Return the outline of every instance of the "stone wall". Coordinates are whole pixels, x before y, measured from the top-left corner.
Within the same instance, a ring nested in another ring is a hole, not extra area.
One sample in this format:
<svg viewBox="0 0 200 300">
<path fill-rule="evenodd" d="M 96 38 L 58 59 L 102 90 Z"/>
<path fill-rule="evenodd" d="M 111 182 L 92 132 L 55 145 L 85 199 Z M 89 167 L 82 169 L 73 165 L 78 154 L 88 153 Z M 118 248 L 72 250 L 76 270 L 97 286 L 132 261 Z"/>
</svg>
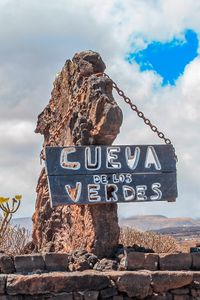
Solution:
<svg viewBox="0 0 200 300">
<path fill-rule="evenodd" d="M 125 254 L 120 254 L 110 259 L 105 258 L 99 259 L 94 254 L 79 250 L 70 254 L 64 253 L 47 253 L 41 254 L 19 255 L 12 257 L 4 254 L 0 254 L 0 273 L 18 273 L 27 274 L 39 271 L 40 273 L 54 271 L 66 271 L 70 272 L 75 271 L 83 271 L 91 269 L 102 271 L 112 270 L 129 271 L 143 270 L 156 271 L 183 271 L 181 270 L 190 271 L 200 271 L 200 253 L 181 253 L 165 254 L 133 252 L 125 252 Z"/>
<path fill-rule="evenodd" d="M 54 272 L 38 274 L 22 275 L 18 274 L 0 275 L 0 300 L 15 299 L 34 299 L 83 300 L 112 299 L 116 300 L 141 299 L 173 299 L 177 300 L 186 299 L 200 299 L 200 272 L 190 271 L 112 271 L 102 272 L 91 270 L 80 272 Z"/>
<path fill-rule="evenodd" d="M 147 299 L 173 299 L 177 300 L 186 299 L 200 299 L 200 253 L 193 253 L 161 254 L 149 253 L 129 252 L 120 259 L 126 262 L 123 266 L 122 261 L 118 261 L 117 270 L 115 263 L 118 260 L 104 259 L 98 260 L 93 254 L 87 253 L 80 255 L 80 250 L 78 256 L 77 252 L 70 255 L 63 253 L 49 253 L 29 255 L 24 255 L 12 257 L 2 254 L 0 257 L 0 300 L 19 299 L 42 299 L 89 300 L 106 299 L 110 300 Z M 72 255 L 75 261 L 76 254 L 78 258 L 85 256 L 85 261 L 90 261 L 90 265 L 82 265 L 84 271 L 71 271 Z M 104 266 L 103 271 L 97 271 L 100 265 Z"/>
</svg>

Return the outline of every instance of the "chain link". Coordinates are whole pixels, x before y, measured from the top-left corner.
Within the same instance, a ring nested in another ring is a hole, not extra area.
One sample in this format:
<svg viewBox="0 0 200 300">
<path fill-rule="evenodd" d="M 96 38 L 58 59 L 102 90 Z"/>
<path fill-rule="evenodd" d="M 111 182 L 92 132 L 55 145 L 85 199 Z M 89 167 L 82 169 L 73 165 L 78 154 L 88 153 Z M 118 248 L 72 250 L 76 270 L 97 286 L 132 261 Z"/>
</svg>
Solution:
<svg viewBox="0 0 200 300">
<path fill-rule="evenodd" d="M 139 118 L 143 119 L 144 123 L 151 128 L 151 130 L 157 134 L 160 139 L 163 139 L 166 144 L 172 144 L 170 139 L 165 136 L 163 132 L 159 131 L 157 127 L 153 124 L 151 122 L 148 118 L 147 119 L 143 112 L 139 110 L 137 106 L 133 103 L 132 102 L 129 97 L 125 96 L 124 92 L 120 89 L 119 88 L 115 82 L 105 73 L 102 73 L 102 75 L 110 80 L 111 80 L 113 88 L 116 90 L 119 95 L 120 96 L 124 99 L 125 103 L 127 103 L 134 112 L 136 112 Z"/>
<path fill-rule="evenodd" d="M 163 139 L 166 144 L 172 144 L 171 140 L 165 136 L 163 132 L 159 131 L 157 127 L 153 124 L 151 122 L 144 114 L 143 112 L 139 110 L 137 106 L 133 103 L 132 103 L 131 99 L 124 94 L 124 93 L 110 77 L 105 73 L 96 73 L 98 74 L 94 74 L 98 77 L 103 76 L 111 80 L 113 88 L 116 90 L 119 95 L 120 96 L 124 99 L 125 103 L 127 103 L 134 112 L 136 112 L 139 118 L 143 119 L 144 123 L 151 128 L 151 130 L 157 134 L 160 139 Z M 72 103 L 66 115 L 63 119 L 59 127 L 58 128 L 51 137 L 47 145 L 45 146 L 51 146 L 56 143 L 56 138 L 60 136 L 59 135 L 69 117 L 77 104 L 75 103 L 76 102 Z M 82 94 L 86 92 L 87 91 L 88 83 L 88 77 L 86 77 L 82 86 L 78 92 L 75 98 L 75 100 L 82 96 Z M 45 160 L 44 149 L 41 151 L 40 158 L 41 160 Z"/>
</svg>

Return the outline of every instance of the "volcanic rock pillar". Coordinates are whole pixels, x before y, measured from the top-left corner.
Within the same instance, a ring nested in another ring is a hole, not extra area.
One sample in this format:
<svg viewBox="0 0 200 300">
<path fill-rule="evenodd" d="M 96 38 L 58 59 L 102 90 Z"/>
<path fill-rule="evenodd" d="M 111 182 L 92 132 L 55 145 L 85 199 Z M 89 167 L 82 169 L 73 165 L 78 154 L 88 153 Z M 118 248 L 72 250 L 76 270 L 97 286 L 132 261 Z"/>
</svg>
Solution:
<svg viewBox="0 0 200 300">
<path fill-rule="evenodd" d="M 67 60 L 63 68 L 56 78 L 53 87 L 49 103 L 39 116 L 37 126 L 35 131 L 44 135 L 44 145 L 55 146 L 84 145 L 111 145 L 119 132 L 122 121 L 122 113 L 115 101 L 112 95 L 112 82 L 101 74 L 105 69 L 105 65 L 98 53 L 91 51 L 86 51 L 74 55 L 73 60 Z M 33 216 L 33 240 L 39 251 L 58 251 L 67 252 L 73 250 L 82 248 L 94 253 L 100 257 L 109 256 L 113 249 L 118 244 L 119 230 L 117 212 L 117 204 L 114 203 L 93 205 L 78 205 L 51 207 L 48 193 L 47 178 L 45 173 L 45 169 L 42 169 L 38 182 L 35 212 Z"/>
</svg>

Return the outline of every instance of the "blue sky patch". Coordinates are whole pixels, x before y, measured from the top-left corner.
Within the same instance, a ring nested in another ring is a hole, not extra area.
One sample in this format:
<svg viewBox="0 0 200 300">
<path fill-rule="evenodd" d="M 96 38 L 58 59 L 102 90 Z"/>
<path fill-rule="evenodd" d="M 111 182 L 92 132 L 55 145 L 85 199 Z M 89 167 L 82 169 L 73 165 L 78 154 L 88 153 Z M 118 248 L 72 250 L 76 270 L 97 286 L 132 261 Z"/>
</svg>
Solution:
<svg viewBox="0 0 200 300">
<path fill-rule="evenodd" d="M 135 61 L 140 67 L 141 71 L 153 70 L 159 74 L 163 79 L 162 85 L 168 85 L 166 84 L 175 85 L 176 80 L 184 71 L 185 66 L 191 62 L 198 54 L 197 52 L 198 46 L 198 38 L 197 33 L 192 30 L 187 29 L 184 34 L 185 39 L 184 40 L 176 38 L 166 43 L 162 43 L 158 41 L 154 41 L 148 45 L 145 49 L 135 52 L 131 52 L 127 55 L 126 60 L 131 64 Z"/>
</svg>

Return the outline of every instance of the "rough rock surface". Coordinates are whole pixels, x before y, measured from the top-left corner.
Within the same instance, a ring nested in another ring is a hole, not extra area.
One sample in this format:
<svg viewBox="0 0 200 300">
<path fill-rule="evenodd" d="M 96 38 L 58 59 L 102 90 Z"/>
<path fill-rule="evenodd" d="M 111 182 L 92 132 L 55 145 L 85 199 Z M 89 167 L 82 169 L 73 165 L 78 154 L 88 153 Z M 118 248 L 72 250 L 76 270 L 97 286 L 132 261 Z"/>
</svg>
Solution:
<svg viewBox="0 0 200 300">
<path fill-rule="evenodd" d="M 36 255 L 23 255 L 15 256 L 14 260 L 15 264 L 16 272 L 20 272 L 25 273 L 38 271 L 38 270 L 42 271 L 45 269 L 45 265 L 44 258 L 40 255 L 34 254 Z"/>
<path fill-rule="evenodd" d="M 12 299 L 21 300 L 40 300 L 50 299 L 61 300 L 100 300 L 104 299 L 113 300 L 143 299 L 150 300 L 167 300 L 200 299 L 200 288 L 199 284 L 200 272 L 176 271 L 149 271 L 145 270 L 141 271 L 112 271 L 100 272 L 92 270 L 79 272 L 53 272 L 47 273 L 22 275 L 18 274 L 0 275 L 0 300 L 7 300 Z"/>
<path fill-rule="evenodd" d="M 150 286 L 151 282 L 151 275 L 148 271 L 140 272 L 125 272 L 121 271 L 123 272 L 110 273 L 110 276 L 115 283 L 117 287 L 120 292 L 124 292 L 130 297 L 139 297 L 137 298 L 142 299 L 150 295 L 151 295 L 152 291 Z"/>
<path fill-rule="evenodd" d="M 12 295 L 21 294 L 28 294 L 32 295 L 49 293 L 81 291 L 86 291 L 91 289 L 96 290 L 100 290 L 106 288 L 110 285 L 110 281 L 108 277 L 102 273 L 100 273 L 93 271 L 89 272 L 85 271 L 84 273 L 80 272 L 69 273 L 67 272 L 56 272 L 45 274 L 38 275 L 36 274 L 25 276 L 27 275 L 9 275 L 7 281 L 7 290 L 8 294 Z"/>
<path fill-rule="evenodd" d="M 160 266 L 160 270 L 187 270 L 191 269 L 192 261 L 192 257 L 190 253 L 174 253 L 170 254 L 160 254 L 159 264 Z"/>
<path fill-rule="evenodd" d="M 156 272 L 152 273 L 153 287 L 154 291 L 157 292 L 166 292 L 172 289 L 177 289 L 187 285 L 191 284 L 193 279 L 193 275 L 192 272 L 185 271 L 174 272 L 176 271 L 159 271 L 161 272 Z"/>
<path fill-rule="evenodd" d="M 94 269 L 98 271 L 116 270 L 118 269 L 118 263 L 114 260 L 112 260 L 104 258 L 103 259 L 99 261 L 94 265 Z"/>
<path fill-rule="evenodd" d="M 15 272 L 15 268 L 14 264 L 13 259 L 12 257 L 4 254 L 0 254 L 0 272 L 6 274 L 13 273 Z"/>
<path fill-rule="evenodd" d="M 157 270 L 158 268 L 158 263 L 159 255 L 154 253 L 148 253 L 132 252 L 128 252 L 126 256 L 126 260 L 125 264 L 127 268 L 127 270 L 134 270 L 143 269 L 152 270 Z"/>
<path fill-rule="evenodd" d="M 91 253 L 87 253 L 86 251 L 82 250 L 83 251 L 79 250 L 77 251 L 73 251 L 69 256 L 69 270 L 72 271 L 82 271 L 90 269 L 93 269 L 94 265 L 97 263 L 98 259 L 95 255 Z"/>
<path fill-rule="evenodd" d="M 103 144 L 107 145 L 112 144 L 118 133 L 122 122 L 122 113 L 115 101 L 112 95 L 112 84 L 110 80 L 100 74 L 105 71 L 105 65 L 98 53 L 87 51 L 76 54 L 72 60 L 67 60 L 62 70 L 55 79 L 50 101 L 38 118 L 36 133 L 44 134 L 44 146 L 48 145 L 55 146 L 84 145 L 92 144 L 96 145 Z M 48 251 L 46 252 L 59 251 L 67 252 L 77 249 L 82 248 L 94 253 L 99 257 L 109 256 L 113 248 L 118 244 L 119 232 L 117 213 L 117 205 L 113 203 L 105 205 L 81 206 L 61 206 L 51 209 L 45 171 L 43 168 L 38 181 L 35 212 L 33 216 L 33 240 L 39 251 Z"/>
</svg>

